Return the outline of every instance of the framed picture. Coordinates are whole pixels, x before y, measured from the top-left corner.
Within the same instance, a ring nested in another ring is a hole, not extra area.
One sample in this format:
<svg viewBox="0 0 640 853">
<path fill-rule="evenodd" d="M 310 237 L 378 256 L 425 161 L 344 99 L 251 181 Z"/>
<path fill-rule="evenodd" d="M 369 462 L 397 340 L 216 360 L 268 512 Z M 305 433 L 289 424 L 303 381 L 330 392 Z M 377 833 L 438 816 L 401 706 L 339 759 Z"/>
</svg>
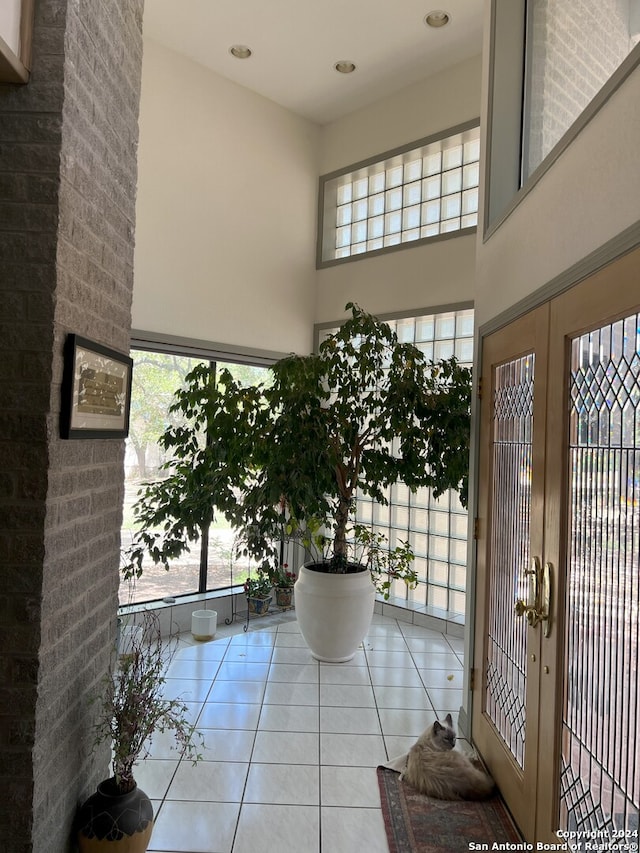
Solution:
<svg viewBox="0 0 640 853">
<path fill-rule="evenodd" d="M 92 438 L 122 438 L 127 436 L 129 427 L 132 373 L 133 362 L 130 357 L 74 334 L 69 334 L 65 346 L 65 358 L 62 388 L 61 437 L 65 439 Z"/>
</svg>

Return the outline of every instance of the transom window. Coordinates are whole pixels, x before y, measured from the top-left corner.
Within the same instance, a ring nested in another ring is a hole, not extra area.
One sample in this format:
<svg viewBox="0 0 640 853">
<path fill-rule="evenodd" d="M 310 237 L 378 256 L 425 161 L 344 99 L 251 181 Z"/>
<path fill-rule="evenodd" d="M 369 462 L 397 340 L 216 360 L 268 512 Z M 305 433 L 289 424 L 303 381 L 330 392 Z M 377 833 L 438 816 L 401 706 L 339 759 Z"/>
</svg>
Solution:
<svg viewBox="0 0 640 853">
<path fill-rule="evenodd" d="M 405 150 L 390 152 L 374 162 L 367 162 L 321 179 L 321 193 L 324 215 L 321 225 L 321 249 L 319 265 L 401 245 L 413 241 L 434 237 L 477 226 L 479 167 L 479 125 L 474 124 L 441 137 L 424 140 Z"/>
</svg>

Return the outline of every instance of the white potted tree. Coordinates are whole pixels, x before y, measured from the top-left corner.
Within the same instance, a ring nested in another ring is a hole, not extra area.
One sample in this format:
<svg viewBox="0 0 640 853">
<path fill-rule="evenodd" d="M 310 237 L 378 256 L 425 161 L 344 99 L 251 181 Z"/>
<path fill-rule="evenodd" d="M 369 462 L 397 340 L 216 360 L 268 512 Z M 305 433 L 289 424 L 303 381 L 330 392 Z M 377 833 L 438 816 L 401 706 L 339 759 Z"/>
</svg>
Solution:
<svg viewBox="0 0 640 853">
<path fill-rule="evenodd" d="M 300 569 L 295 588 L 296 612 L 301 631 L 315 658 L 336 662 L 350 659 L 367 631 L 374 607 L 375 585 L 385 595 L 394 577 L 414 584 L 410 550 L 405 543 L 393 551 L 385 551 L 384 542 L 353 522 L 357 493 L 362 493 L 385 505 L 385 488 L 399 480 L 411 489 L 430 486 L 436 498 L 450 488 L 459 491 L 461 502 L 466 506 L 469 456 L 471 372 L 452 359 L 432 363 L 413 345 L 400 342 L 389 325 L 350 303 L 351 318 L 334 334 L 323 341 L 316 355 L 286 357 L 272 366 L 273 383 L 263 391 L 271 417 L 266 435 L 254 445 L 253 476 L 245 483 L 240 504 L 246 532 L 246 551 L 264 562 L 265 570 L 278 555 L 272 541 L 279 530 L 305 531 L 304 541 L 320 552 Z"/>
</svg>

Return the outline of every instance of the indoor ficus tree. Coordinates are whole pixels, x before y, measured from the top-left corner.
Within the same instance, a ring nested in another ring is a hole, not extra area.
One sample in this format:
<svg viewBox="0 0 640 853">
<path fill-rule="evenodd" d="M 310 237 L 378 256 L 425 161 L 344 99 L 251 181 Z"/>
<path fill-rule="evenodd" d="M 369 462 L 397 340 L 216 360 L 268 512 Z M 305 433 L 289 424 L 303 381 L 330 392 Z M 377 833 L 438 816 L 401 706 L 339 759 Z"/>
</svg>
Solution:
<svg viewBox="0 0 640 853">
<path fill-rule="evenodd" d="M 250 479 L 255 443 L 260 441 L 269 419 L 260 386 L 241 386 L 226 369 L 216 375 L 215 368 L 200 363 L 185 377 L 185 385 L 175 393 L 169 412 L 180 416 L 177 424 L 169 425 L 158 441 L 170 458 L 162 467 L 166 476 L 143 487 L 134 506 L 134 515 L 138 527 L 124 564 L 123 574 L 126 579 L 142 575 L 146 555 L 169 570 L 170 561 L 179 557 L 192 543 L 205 542 L 216 510 L 232 522 L 238 520 L 238 494 Z"/>
<path fill-rule="evenodd" d="M 268 440 L 257 449 L 256 478 L 245 496 L 245 508 L 264 519 L 264 507 L 273 507 L 284 495 L 288 514 L 300 525 L 322 523 L 323 535 L 331 540 L 330 571 L 347 571 L 356 494 L 360 493 L 386 505 L 385 488 L 399 481 L 411 489 L 430 486 L 436 498 L 450 488 L 458 490 L 462 504 L 467 505 L 470 420 L 471 372 L 453 359 L 432 363 L 412 344 L 400 342 L 391 326 L 349 302 L 350 319 L 320 345 L 318 353 L 306 356 L 291 355 L 272 366 L 273 384 L 264 391 L 271 414 Z"/>
</svg>

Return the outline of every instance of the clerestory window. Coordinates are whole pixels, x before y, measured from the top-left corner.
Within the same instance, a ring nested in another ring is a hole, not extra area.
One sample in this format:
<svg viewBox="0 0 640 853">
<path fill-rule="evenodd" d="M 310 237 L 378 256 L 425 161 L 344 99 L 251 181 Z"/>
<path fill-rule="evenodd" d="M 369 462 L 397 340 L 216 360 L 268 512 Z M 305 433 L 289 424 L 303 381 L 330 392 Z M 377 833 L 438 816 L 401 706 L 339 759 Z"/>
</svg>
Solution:
<svg viewBox="0 0 640 853">
<path fill-rule="evenodd" d="M 475 227 L 477 223 L 480 143 L 478 122 L 474 121 L 385 154 L 322 177 L 320 181 L 320 205 L 321 217 L 318 242 L 318 266 L 322 267 L 369 253 L 400 248 L 407 243 L 438 238 Z"/>
</svg>

